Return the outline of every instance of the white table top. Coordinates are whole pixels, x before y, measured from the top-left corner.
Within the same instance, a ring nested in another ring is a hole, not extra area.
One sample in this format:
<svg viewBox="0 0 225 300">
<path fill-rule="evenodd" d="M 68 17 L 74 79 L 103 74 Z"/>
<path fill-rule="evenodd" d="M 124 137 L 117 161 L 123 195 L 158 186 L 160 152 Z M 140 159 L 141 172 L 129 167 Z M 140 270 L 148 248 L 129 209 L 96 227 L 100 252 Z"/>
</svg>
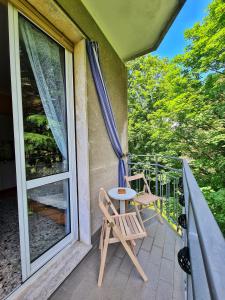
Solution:
<svg viewBox="0 0 225 300">
<path fill-rule="evenodd" d="M 112 198 L 116 200 L 129 200 L 135 197 L 137 193 L 136 191 L 130 188 L 125 188 L 126 190 L 126 194 L 119 194 L 118 191 L 118 187 L 114 188 L 113 188 L 108 191 L 108 195 Z"/>
</svg>

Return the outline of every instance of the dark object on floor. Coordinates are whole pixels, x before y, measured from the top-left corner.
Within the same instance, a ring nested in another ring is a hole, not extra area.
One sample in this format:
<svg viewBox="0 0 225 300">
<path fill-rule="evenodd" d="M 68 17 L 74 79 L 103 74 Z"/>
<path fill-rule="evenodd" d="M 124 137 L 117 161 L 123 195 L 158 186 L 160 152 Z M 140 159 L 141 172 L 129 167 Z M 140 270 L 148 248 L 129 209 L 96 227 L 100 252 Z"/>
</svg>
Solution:
<svg viewBox="0 0 225 300">
<path fill-rule="evenodd" d="M 178 187 L 180 192 L 183 193 L 183 177 L 180 177 L 178 183 Z"/>
<path fill-rule="evenodd" d="M 186 214 L 181 214 L 178 218 L 178 224 L 184 229 L 188 228 L 187 227 L 187 223 Z"/>
<path fill-rule="evenodd" d="M 182 270 L 188 274 L 191 275 L 191 266 L 190 259 L 189 248 L 187 247 L 183 247 L 185 248 L 180 249 L 177 256 L 178 256 L 178 262 Z"/>
<path fill-rule="evenodd" d="M 180 195 L 179 196 L 179 204 L 184 207 L 185 205 L 185 199 L 183 194 L 182 194 Z"/>
</svg>

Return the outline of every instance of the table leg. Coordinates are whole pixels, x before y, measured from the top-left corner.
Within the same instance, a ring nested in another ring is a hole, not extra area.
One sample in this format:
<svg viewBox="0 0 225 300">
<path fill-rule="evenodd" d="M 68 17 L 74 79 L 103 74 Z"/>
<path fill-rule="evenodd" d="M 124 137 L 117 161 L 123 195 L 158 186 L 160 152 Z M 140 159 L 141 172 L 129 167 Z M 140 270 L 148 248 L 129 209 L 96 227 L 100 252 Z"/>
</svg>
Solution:
<svg viewBox="0 0 225 300">
<path fill-rule="evenodd" d="M 126 213 L 130 211 L 130 205 L 129 207 L 130 203 L 131 200 L 126 200 L 125 203 L 125 211 Z"/>
<path fill-rule="evenodd" d="M 120 201 L 120 214 L 124 214 L 125 212 L 125 201 L 123 200 L 124 201 Z"/>
</svg>

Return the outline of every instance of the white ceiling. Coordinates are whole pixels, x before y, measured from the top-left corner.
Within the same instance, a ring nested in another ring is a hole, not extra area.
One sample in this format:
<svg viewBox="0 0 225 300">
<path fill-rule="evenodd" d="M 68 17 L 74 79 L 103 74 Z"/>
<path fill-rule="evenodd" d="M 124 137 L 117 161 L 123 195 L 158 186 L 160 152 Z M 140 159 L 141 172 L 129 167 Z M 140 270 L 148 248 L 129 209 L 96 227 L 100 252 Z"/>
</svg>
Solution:
<svg viewBox="0 0 225 300">
<path fill-rule="evenodd" d="M 150 51 L 155 50 L 167 31 L 173 20 L 176 16 L 186 0 L 81 0 L 115 50 L 121 58 L 121 59 L 125 61 L 149 52 Z"/>
</svg>

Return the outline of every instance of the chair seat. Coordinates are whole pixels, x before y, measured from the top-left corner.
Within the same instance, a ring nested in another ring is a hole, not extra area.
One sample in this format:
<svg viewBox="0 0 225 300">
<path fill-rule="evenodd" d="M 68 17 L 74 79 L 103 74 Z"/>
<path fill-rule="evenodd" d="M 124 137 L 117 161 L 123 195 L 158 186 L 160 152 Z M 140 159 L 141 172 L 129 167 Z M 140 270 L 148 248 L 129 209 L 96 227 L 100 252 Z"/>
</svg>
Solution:
<svg viewBox="0 0 225 300">
<path fill-rule="evenodd" d="M 161 199 L 160 197 L 152 194 L 146 193 L 140 193 L 140 195 L 139 193 L 135 199 L 134 198 L 135 202 L 137 202 L 144 205 L 149 205 L 149 204 Z"/>
<path fill-rule="evenodd" d="M 116 215 L 112 216 L 116 224 L 119 228 L 125 240 L 132 240 L 140 238 L 146 237 L 147 235 L 145 231 L 141 226 L 139 221 L 138 220 L 135 212 L 131 213 L 125 213 L 127 214 Z"/>
</svg>

